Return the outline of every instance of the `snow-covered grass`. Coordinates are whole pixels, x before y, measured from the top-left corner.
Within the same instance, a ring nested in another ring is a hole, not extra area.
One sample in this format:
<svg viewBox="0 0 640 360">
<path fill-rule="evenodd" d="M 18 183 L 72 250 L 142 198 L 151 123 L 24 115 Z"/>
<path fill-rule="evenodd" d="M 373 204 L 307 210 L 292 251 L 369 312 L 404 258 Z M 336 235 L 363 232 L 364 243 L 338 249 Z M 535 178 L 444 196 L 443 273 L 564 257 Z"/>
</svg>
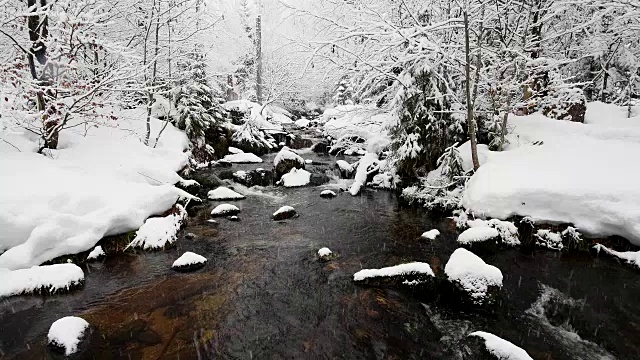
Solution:
<svg viewBox="0 0 640 360">
<path fill-rule="evenodd" d="M 219 201 L 230 200 L 238 200 L 245 199 L 245 196 L 234 191 L 226 187 L 222 186 L 208 192 L 208 199 L 213 200 Z"/>
<path fill-rule="evenodd" d="M 496 267 L 485 263 L 481 258 L 469 251 L 463 248 L 459 248 L 452 254 L 445 267 L 445 273 L 449 280 L 460 285 L 465 292 L 467 292 L 475 303 L 480 304 L 484 303 L 488 294 L 490 287 L 502 287 L 503 276 L 500 270 Z"/>
<path fill-rule="evenodd" d="M 181 256 L 172 264 L 172 268 L 177 269 L 201 265 L 207 262 L 206 258 L 198 254 L 191 252 L 187 251 Z"/>
<path fill-rule="evenodd" d="M 504 219 L 514 215 L 531 216 L 536 222 L 573 223 L 587 235 L 601 236 L 618 235 L 625 237 L 635 244 L 640 245 L 640 190 L 637 184 L 640 174 L 640 169 L 632 163 L 640 152 L 640 120 L 624 118 L 626 114 L 622 108 L 599 103 L 589 103 L 587 113 L 586 124 L 553 120 L 538 114 L 522 117 L 513 116 L 508 119 L 513 132 L 507 137 L 510 143 L 505 152 L 486 152 L 481 155 L 482 166 L 469 182 L 463 200 L 463 206 L 479 215 Z M 468 154 L 468 143 L 460 149 Z"/>
<path fill-rule="evenodd" d="M 58 150 L 46 150 L 47 157 L 36 153 L 38 139 L 23 129 L 0 126 L 0 137 L 13 145 L 0 141 L 0 214 L 0 253 L 0 267 L 12 269 L 29 268 L 60 256 L 91 250 L 101 238 L 138 229 L 149 216 L 161 214 L 173 206 L 179 198 L 189 196 L 172 185 L 183 180 L 176 172 L 188 164 L 188 158 L 184 151 L 189 143 L 185 135 L 171 125 L 167 126 L 155 148 L 142 144 L 146 127 L 144 109 L 124 110 L 113 109 L 119 119 L 94 127 L 76 122 L 69 125 L 79 125 L 61 132 Z M 153 146 L 164 121 L 151 119 L 151 141 Z"/>
<path fill-rule="evenodd" d="M 234 154 L 227 155 L 222 159 L 231 163 L 262 163 L 263 161 L 260 157 L 252 153 L 238 153 Z"/>
<path fill-rule="evenodd" d="M 282 176 L 281 180 L 279 181 L 283 186 L 288 187 L 299 187 L 303 186 L 308 185 L 310 181 L 311 173 L 303 169 L 292 168 L 290 172 Z"/>
<path fill-rule="evenodd" d="M 57 320 L 51 325 L 47 336 L 49 345 L 63 349 L 66 356 L 72 355 L 78 351 L 78 346 L 86 331 L 89 327 L 89 323 L 85 320 L 79 317 L 72 316 L 68 316 Z"/>
<path fill-rule="evenodd" d="M 420 274 L 430 276 L 435 276 L 429 264 L 420 262 L 412 262 L 379 269 L 364 269 L 354 274 L 353 279 L 355 281 L 361 281 L 372 278 L 383 277 L 403 276 L 413 274 Z"/>
<path fill-rule="evenodd" d="M 81 268 L 74 264 L 67 263 L 42 266 L 35 266 L 30 268 L 15 270 L 9 270 L 5 268 L 0 268 L 0 297 L 37 293 L 53 293 L 70 290 L 80 285 L 84 280 L 84 274 Z"/>
<path fill-rule="evenodd" d="M 240 211 L 239 208 L 233 205 L 229 204 L 221 204 L 212 210 L 211 215 L 215 216 L 237 215 Z"/>
<path fill-rule="evenodd" d="M 496 229 L 489 227 L 473 227 L 466 230 L 459 235 L 457 242 L 464 245 L 470 245 L 476 243 L 482 242 L 497 238 L 501 235 L 499 233 Z"/>
<path fill-rule="evenodd" d="M 503 360 L 533 360 L 526 351 L 510 342 L 499 337 L 493 334 L 481 331 L 477 331 L 468 335 L 483 338 L 487 351 L 498 359 Z"/>
<path fill-rule="evenodd" d="M 422 234 L 421 237 L 425 239 L 434 240 L 436 237 L 440 235 L 440 231 L 436 229 L 432 229 L 432 230 L 427 231 Z"/>
<path fill-rule="evenodd" d="M 624 252 L 620 252 L 610 249 L 606 246 L 599 244 L 595 244 L 594 248 L 598 253 L 601 251 L 607 254 L 622 260 L 628 264 L 637 268 L 640 268 L 640 251 L 636 252 L 629 252 L 631 251 Z"/>
<path fill-rule="evenodd" d="M 137 232 L 135 238 L 127 247 L 138 248 L 145 250 L 153 250 L 162 249 L 169 245 L 173 244 L 177 239 L 177 234 L 187 217 L 187 212 L 182 206 L 178 205 L 176 211 L 165 217 L 155 217 L 147 219 Z"/>
<path fill-rule="evenodd" d="M 96 246 L 88 255 L 86 260 L 96 260 L 102 257 L 106 256 L 106 254 L 101 246 Z"/>
</svg>

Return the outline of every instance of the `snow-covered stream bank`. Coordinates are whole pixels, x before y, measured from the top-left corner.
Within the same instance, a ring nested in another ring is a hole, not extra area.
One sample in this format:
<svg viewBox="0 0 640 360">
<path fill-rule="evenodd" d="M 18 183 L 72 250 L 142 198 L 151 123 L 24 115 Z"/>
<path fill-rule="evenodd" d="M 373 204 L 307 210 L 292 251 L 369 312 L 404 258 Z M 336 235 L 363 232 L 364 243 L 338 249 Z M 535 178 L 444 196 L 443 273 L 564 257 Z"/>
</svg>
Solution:
<svg viewBox="0 0 640 360">
<path fill-rule="evenodd" d="M 442 274 L 449 257 L 458 246 L 456 228 L 450 219 L 430 218 L 420 209 L 400 207 L 393 194 L 366 190 L 357 198 L 340 191 L 335 199 L 320 198 L 322 189 L 345 187 L 351 183 L 342 181 L 340 185 L 296 188 L 269 187 L 247 191 L 240 187 L 235 188 L 247 197 L 232 203 L 241 209 L 239 223 L 222 218 L 209 222 L 211 209 L 224 202 L 212 201 L 183 229 L 173 250 L 116 256 L 84 265 L 85 285 L 82 290 L 56 297 L 16 297 L 0 300 L 0 322 L 4 331 L 0 332 L 0 349 L 8 358 L 29 359 L 46 357 L 46 335 L 52 322 L 67 315 L 83 317 L 96 329 L 88 350 L 96 358 L 168 359 L 229 358 L 312 358 L 327 357 L 366 358 L 377 357 L 457 359 L 458 342 L 474 331 L 488 331 L 526 350 L 533 359 L 590 359 L 603 354 L 622 359 L 635 359 L 640 353 L 640 345 L 632 340 L 638 331 L 633 324 L 640 323 L 640 282 L 637 272 L 605 259 L 543 251 L 528 255 L 516 249 L 481 255 L 483 261 L 502 270 L 504 295 L 499 311 L 494 314 L 455 311 L 421 297 L 407 288 L 394 286 L 370 287 L 356 284 L 351 280 L 357 271 L 415 261 L 429 263 L 435 274 Z M 208 258 L 208 263 L 198 272 L 185 274 L 171 270 L 171 264 L 187 250 Z M 303 152 L 302 157 L 322 165 L 307 165 L 311 173 L 330 167 L 335 158 Z M 272 214 L 284 205 L 294 206 L 300 217 L 280 222 L 272 221 Z M 214 172 L 248 170 L 272 164 L 275 153 L 263 157 L 263 164 L 241 164 Z M 339 255 L 327 262 L 317 261 L 317 250 L 326 246 Z M 435 240 L 422 239 L 421 234 L 435 228 L 441 233 Z M 187 240 L 187 232 L 196 236 Z M 549 288 L 557 290 L 550 297 Z"/>
</svg>

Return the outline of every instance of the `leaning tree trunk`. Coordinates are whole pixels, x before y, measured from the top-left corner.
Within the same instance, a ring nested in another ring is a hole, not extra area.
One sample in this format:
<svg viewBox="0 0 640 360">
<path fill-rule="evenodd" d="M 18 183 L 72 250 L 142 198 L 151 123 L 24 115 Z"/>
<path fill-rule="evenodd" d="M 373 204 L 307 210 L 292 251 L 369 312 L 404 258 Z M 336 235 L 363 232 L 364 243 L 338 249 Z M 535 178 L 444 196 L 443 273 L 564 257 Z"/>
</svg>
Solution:
<svg viewBox="0 0 640 360">
<path fill-rule="evenodd" d="M 467 116 L 468 129 L 471 146 L 472 159 L 474 170 L 475 171 L 480 167 L 477 152 L 477 142 L 475 125 L 474 112 L 471 94 L 470 53 L 470 46 L 469 23 L 467 10 L 465 8 L 464 17 L 465 39 L 465 52 L 466 62 L 465 66 L 466 88 Z"/>
</svg>

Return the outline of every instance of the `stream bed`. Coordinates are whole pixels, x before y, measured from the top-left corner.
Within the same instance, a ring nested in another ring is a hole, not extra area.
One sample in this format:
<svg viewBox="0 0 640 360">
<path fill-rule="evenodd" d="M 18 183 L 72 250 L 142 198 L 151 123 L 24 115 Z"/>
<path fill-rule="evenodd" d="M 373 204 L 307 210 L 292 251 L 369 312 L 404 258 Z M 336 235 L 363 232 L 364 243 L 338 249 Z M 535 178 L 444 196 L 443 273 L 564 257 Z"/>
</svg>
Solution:
<svg viewBox="0 0 640 360">
<path fill-rule="evenodd" d="M 51 323 L 62 316 L 74 315 L 83 317 L 95 328 L 88 343 L 75 358 L 105 359 L 462 359 L 460 344 L 472 331 L 489 331 L 523 348 L 535 359 L 640 359 L 640 273 L 612 261 L 583 254 L 568 254 L 539 250 L 529 255 L 516 248 L 482 256 L 487 263 L 499 267 L 504 275 L 504 296 L 495 312 L 462 311 L 437 302 L 425 303 L 409 290 L 389 285 L 373 288 L 352 283 L 353 274 L 363 268 L 377 268 L 412 261 L 429 262 L 436 273 L 442 272 L 450 254 L 456 249 L 457 230 L 451 218 L 431 218 L 425 211 L 400 205 L 392 193 L 367 189 L 357 198 L 341 191 L 335 199 L 320 199 L 321 190 L 343 188 L 349 183 L 335 178 L 327 185 L 288 189 L 278 187 L 252 188 L 245 200 L 232 202 L 242 210 L 239 223 L 219 218 L 212 224 L 207 210 L 190 219 L 175 247 L 164 251 L 110 256 L 100 262 L 84 264 L 86 283 L 82 289 L 63 295 L 14 297 L 0 300 L 0 359 L 47 359 L 56 357 L 46 346 L 46 334 Z M 204 268 L 191 274 L 171 271 L 171 263 L 185 251 L 194 251 L 210 260 Z M 301 216 L 276 223 L 270 216 L 282 205 L 292 205 Z M 336 158 L 305 152 L 301 156 L 326 165 L 308 165 L 309 170 L 326 171 Z M 274 154 L 269 154 L 262 164 L 233 165 L 232 171 L 271 167 Z M 340 256 L 328 262 L 317 261 L 317 250 L 326 246 Z M 436 240 L 420 239 L 422 232 L 435 228 L 442 233 Z M 221 202 L 207 201 L 208 210 Z M 197 235 L 192 240 L 184 237 L 188 232 Z"/>
</svg>

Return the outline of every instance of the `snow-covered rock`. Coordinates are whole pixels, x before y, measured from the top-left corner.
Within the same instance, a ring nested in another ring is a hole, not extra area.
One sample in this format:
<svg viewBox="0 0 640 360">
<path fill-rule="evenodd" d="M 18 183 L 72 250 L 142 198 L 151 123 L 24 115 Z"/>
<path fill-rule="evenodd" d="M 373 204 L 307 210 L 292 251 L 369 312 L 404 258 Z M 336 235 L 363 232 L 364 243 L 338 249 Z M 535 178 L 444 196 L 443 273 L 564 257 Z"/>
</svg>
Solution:
<svg viewBox="0 0 640 360">
<path fill-rule="evenodd" d="M 339 169 L 341 178 L 346 179 L 350 179 L 353 175 L 354 170 L 353 166 L 346 161 L 344 160 L 337 160 L 336 163 L 336 167 Z"/>
<path fill-rule="evenodd" d="M 215 217 L 230 216 L 236 215 L 240 213 L 240 209 L 236 206 L 229 204 L 221 204 L 212 210 L 211 215 Z"/>
<path fill-rule="evenodd" d="M 421 237 L 425 239 L 433 240 L 438 236 L 440 235 L 440 231 L 436 229 L 432 229 L 422 234 Z"/>
<path fill-rule="evenodd" d="M 311 173 L 303 169 L 292 168 L 290 172 L 282 176 L 281 180 L 278 183 L 286 187 L 299 187 L 307 185 L 310 183 Z"/>
<path fill-rule="evenodd" d="M 289 172 L 294 168 L 303 169 L 305 168 L 305 163 L 304 159 L 295 152 L 289 148 L 285 146 L 280 151 L 276 156 L 274 160 L 275 173 L 276 179 L 280 178 L 285 174 Z"/>
<path fill-rule="evenodd" d="M 459 244 L 466 245 L 471 245 L 499 238 L 500 234 L 496 229 L 489 227 L 473 227 L 466 230 L 460 234 L 457 240 Z"/>
<path fill-rule="evenodd" d="M 68 316 L 57 320 L 51 325 L 47 336 L 49 345 L 64 352 L 65 356 L 69 356 L 77 352 L 80 344 L 86 333 L 89 329 L 89 323 L 85 320 L 79 317 L 72 316 Z"/>
<path fill-rule="evenodd" d="M 279 209 L 272 215 L 274 220 L 278 221 L 288 219 L 293 217 L 297 214 L 294 208 L 290 206 L 284 206 Z"/>
<path fill-rule="evenodd" d="M 308 164 L 313 164 L 313 160 L 309 159 L 306 159 L 304 160 L 305 164 L 310 165 Z"/>
<path fill-rule="evenodd" d="M 330 257 L 333 253 L 329 248 L 325 247 L 322 248 L 318 250 L 318 255 L 321 259 L 325 259 Z"/>
<path fill-rule="evenodd" d="M 211 200 L 221 201 L 230 200 L 238 200 L 245 199 L 245 196 L 234 191 L 226 187 L 221 186 L 214 190 L 208 191 L 208 199 Z"/>
<path fill-rule="evenodd" d="M 300 128 L 304 128 L 308 127 L 311 122 L 307 119 L 306 118 L 302 118 L 296 121 L 295 120 L 295 125 Z"/>
<path fill-rule="evenodd" d="M 86 260 L 96 260 L 102 257 L 106 256 L 106 254 L 101 246 L 96 246 L 88 255 Z"/>
<path fill-rule="evenodd" d="M 502 243 L 506 245 L 513 246 L 521 245 L 518 236 L 518 229 L 513 222 L 496 219 L 485 220 L 479 219 L 475 219 L 473 220 L 468 220 L 467 225 L 471 228 L 493 228 L 498 231 L 499 236 Z M 479 233 L 483 231 L 480 230 L 475 230 Z"/>
<path fill-rule="evenodd" d="M 560 233 L 553 232 L 550 230 L 541 229 L 537 231 L 535 236 L 536 240 L 536 245 L 549 249 L 554 250 L 563 250 L 564 246 L 561 235 Z"/>
<path fill-rule="evenodd" d="M 181 206 L 177 204 L 177 209 L 171 214 L 165 217 L 155 217 L 147 219 L 137 232 L 135 238 L 127 247 L 138 248 L 145 250 L 155 250 L 164 248 L 169 245 L 173 244 L 177 239 L 177 234 L 187 217 L 187 211 Z"/>
<path fill-rule="evenodd" d="M 361 190 L 372 177 L 377 174 L 379 170 L 378 161 L 378 156 L 374 153 L 366 153 L 360 160 L 357 168 L 355 177 L 354 182 L 350 188 L 349 191 L 352 196 L 358 195 Z"/>
<path fill-rule="evenodd" d="M 602 252 L 608 255 L 622 260 L 629 265 L 634 266 L 632 267 L 640 268 L 640 251 L 634 252 L 629 251 L 625 252 L 620 252 L 610 249 L 605 246 L 600 244 L 596 244 L 593 248 L 598 253 Z"/>
<path fill-rule="evenodd" d="M 427 278 L 434 277 L 434 273 L 429 264 L 420 262 L 412 262 L 379 269 L 364 269 L 354 274 L 353 281 L 359 282 L 374 278 L 386 278 L 402 276 L 404 277 L 409 276 L 415 276 L 420 280 L 424 280 Z"/>
<path fill-rule="evenodd" d="M 175 261 L 172 265 L 172 269 L 179 271 L 192 271 L 201 268 L 206 264 L 207 260 L 206 258 L 202 256 L 192 252 L 187 251 Z"/>
<path fill-rule="evenodd" d="M 330 190 L 325 190 L 320 193 L 320 197 L 325 198 L 333 198 L 337 196 L 337 195 L 334 191 Z"/>
<path fill-rule="evenodd" d="M 231 163 L 262 163 L 263 161 L 260 157 L 252 153 L 239 153 L 235 154 L 227 155 L 222 159 Z"/>
<path fill-rule="evenodd" d="M 472 301 L 476 304 L 484 304 L 488 302 L 492 289 L 501 288 L 503 277 L 501 271 L 496 267 L 485 263 L 481 258 L 469 251 L 463 248 L 459 248 L 453 253 L 445 266 L 445 273 L 450 281 L 461 288 L 461 289 L 470 296 Z"/>
<path fill-rule="evenodd" d="M 228 220 L 233 222 L 237 222 L 241 220 L 240 219 L 238 216 L 235 215 L 227 217 Z"/>
<path fill-rule="evenodd" d="M 486 350 L 498 360 L 533 360 L 526 351 L 510 342 L 499 337 L 493 334 L 481 331 L 477 331 L 467 335 L 471 337 L 478 337 L 482 339 L 486 348 Z"/>
<path fill-rule="evenodd" d="M 84 274 L 81 268 L 74 264 L 66 263 L 68 264 L 60 264 L 37 266 L 25 269 L 13 270 L 9 270 L 5 268 L 0 268 L 0 298 L 10 296 L 26 294 L 39 293 L 53 294 L 59 292 L 68 291 L 81 286 L 84 281 Z"/>
</svg>

